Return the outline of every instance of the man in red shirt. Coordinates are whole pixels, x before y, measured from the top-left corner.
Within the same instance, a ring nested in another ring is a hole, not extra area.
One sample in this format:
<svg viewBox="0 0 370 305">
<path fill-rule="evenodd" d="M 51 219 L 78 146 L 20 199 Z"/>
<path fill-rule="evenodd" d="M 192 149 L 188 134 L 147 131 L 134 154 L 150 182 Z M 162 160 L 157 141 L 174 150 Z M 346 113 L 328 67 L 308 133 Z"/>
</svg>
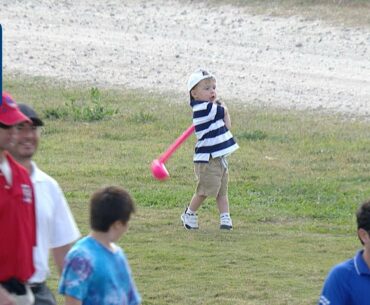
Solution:
<svg viewBox="0 0 370 305">
<path fill-rule="evenodd" d="M 36 243 L 34 199 L 32 184 L 26 169 L 14 160 L 6 150 L 17 135 L 16 125 L 22 122 L 30 121 L 26 116 L 21 113 L 18 107 L 10 95 L 3 92 L 0 107 L 0 305 L 5 304 L 33 304 L 33 299 L 29 289 L 26 284 L 27 280 L 31 277 L 34 272 L 33 259 L 33 248 Z"/>
</svg>

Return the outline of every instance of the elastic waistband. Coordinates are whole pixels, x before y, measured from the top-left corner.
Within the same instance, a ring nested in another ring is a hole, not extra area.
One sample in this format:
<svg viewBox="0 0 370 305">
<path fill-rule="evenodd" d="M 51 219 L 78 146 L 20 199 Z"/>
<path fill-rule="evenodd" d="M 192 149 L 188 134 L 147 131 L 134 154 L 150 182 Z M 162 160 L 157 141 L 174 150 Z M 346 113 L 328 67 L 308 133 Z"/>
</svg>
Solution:
<svg viewBox="0 0 370 305">
<path fill-rule="evenodd" d="M 220 162 L 225 169 L 229 168 L 228 167 L 228 164 L 227 159 L 224 156 L 213 158 L 211 156 L 210 160 L 213 160 L 217 162 Z"/>
</svg>

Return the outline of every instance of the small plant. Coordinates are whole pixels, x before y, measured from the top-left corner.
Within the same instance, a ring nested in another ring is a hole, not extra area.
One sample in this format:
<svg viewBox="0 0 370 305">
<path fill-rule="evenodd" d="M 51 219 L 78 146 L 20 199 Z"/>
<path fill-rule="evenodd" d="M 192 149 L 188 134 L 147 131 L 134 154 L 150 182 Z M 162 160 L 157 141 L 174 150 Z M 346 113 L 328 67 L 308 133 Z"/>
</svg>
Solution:
<svg viewBox="0 0 370 305">
<path fill-rule="evenodd" d="M 139 113 L 135 113 L 129 120 L 135 123 L 148 123 L 156 121 L 157 119 L 154 115 L 148 112 L 140 111 Z"/>
<path fill-rule="evenodd" d="M 238 135 L 237 136 L 238 139 L 245 139 L 250 141 L 254 141 L 263 140 L 267 138 L 267 134 L 264 132 L 260 130 L 257 130 L 249 132 L 244 132 Z"/>
<path fill-rule="evenodd" d="M 66 108 L 64 107 L 58 107 L 54 108 L 49 108 L 45 110 L 44 109 L 44 114 L 45 118 L 53 120 L 57 119 L 61 119 L 66 117 L 68 116 L 68 112 Z"/>
<path fill-rule="evenodd" d="M 107 117 L 110 117 L 118 113 L 118 109 L 113 109 L 106 105 L 102 103 L 101 95 L 99 89 L 95 87 L 90 89 L 90 100 L 87 102 L 82 101 L 78 101 L 74 98 L 72 98 L 63 105 L 53 108 L 46 109 L 44 112 L 45 117 L 51 119 L 71 119 L 75 121 L 88 121 L 88 122 L 101 120 Z"/>
</svg>

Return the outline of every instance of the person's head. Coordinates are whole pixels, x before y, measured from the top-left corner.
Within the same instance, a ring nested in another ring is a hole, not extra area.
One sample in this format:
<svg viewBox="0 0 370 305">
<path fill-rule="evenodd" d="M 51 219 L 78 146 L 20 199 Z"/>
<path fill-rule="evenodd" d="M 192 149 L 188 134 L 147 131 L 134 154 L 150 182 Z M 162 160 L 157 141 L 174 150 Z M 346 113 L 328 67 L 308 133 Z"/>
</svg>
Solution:
<svg viewBox="0 0 370 305">
<path fill-rule="evenodd" d="M 198 69 L 190 75 L 187 85 L 190 96 L 190 100 L 197 100 L 213 102 L 217 100 L 216 85 L 216 80 L 215 76 L 203 69 Z"/>
<path fill-rule="evenodd" d="M 90 202 L 90 225 L 92 230 L 99 232 L 108 232 L 113 226 L 121 230 L 120 235 L 126 231 L 127 229 L 131 214 L 135 211 L 135 205 L 133 200 L 128 192 L 122 188 L 115 186 L 110 186 L 97 190 L 92 196 Z"/>
<path fill-rule="evenodd" d="M 14 127 L 15 126 L 23 122 L 30 121 L 19 109 L 17 104 L 9 94 L 5 92 L 2 93 L 2 98 L 0 106 L 0 152 L 1 152 L 7 149 L 11 146 L 12 142 L 14 142 L 16 133 Z"/>
<path fill-rule="evenodd" d="M 361 204 L 357 211 L 356 215 L 357 221 L 358 236 L 362 244 L 369 244 L 370 247 L 370 200 L 368 200 Z"/>
<path fill-rule="evenodd" d="M 19 161 L 30 160 L 36 151 L 38 146 L 40 135 L 40 127 L 44 125 L 43 121 L 39 117 L 33 108 L 28 105 L 19 103 L 18 105 L 19 109 L 24 115 L 31 120 L 28 122 L 24 122 L 20 123 L 16 126 L 17 132 L 17 136 L 13 144 L 9 149 L 10 153 Z"/>
</svg>

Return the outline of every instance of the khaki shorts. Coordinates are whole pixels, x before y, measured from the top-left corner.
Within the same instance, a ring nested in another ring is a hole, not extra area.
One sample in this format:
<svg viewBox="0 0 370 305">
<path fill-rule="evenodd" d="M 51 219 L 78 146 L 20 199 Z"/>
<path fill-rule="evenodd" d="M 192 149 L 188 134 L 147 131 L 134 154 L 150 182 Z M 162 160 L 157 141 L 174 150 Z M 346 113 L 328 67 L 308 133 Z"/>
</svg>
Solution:
<svg viewBox="0 0 370 305">
<path fill-rule="evenodd" d="M 194 167 L 196 178 L 197 178 L 196 195 L 201 196 L 209 196 L 214 197 L 227 195 L 228 189 L 228 172 L 227 163 L 224 158 L 219 157 L 217 158 L 211 158 L 208 163 L 195 163 Z"/>
</svg>

